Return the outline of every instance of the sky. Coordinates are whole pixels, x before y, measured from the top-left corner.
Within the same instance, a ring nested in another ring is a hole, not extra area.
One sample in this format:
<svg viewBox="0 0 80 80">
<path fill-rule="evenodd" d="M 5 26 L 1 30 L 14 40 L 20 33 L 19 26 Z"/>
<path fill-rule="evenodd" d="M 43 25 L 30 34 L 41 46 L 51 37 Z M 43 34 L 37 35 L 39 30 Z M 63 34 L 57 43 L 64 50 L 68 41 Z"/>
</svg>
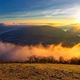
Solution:
<svg viewBox="0 0 80 80">
<path fill-rule="evenodd" d="M 56 22 L 58 23 L 60 22 L 73 23 L 77 21 L 78 22 L 80 22 L 80 15 L 79 17 L 80 11 L 80 0 L 0 0 L 0 22 L 15 22 L 17 21 L 19 23 L 23 22 L 24 23 L 43 23 L 41 24 L 45 23 L 49 23 L 51 22 L 52 24 L 53 20 L 56 24 Z M 52 19 L 52 23 L 51 21 Z M 28 22 L 25 22 L 26 21 Z"/>
</svg>

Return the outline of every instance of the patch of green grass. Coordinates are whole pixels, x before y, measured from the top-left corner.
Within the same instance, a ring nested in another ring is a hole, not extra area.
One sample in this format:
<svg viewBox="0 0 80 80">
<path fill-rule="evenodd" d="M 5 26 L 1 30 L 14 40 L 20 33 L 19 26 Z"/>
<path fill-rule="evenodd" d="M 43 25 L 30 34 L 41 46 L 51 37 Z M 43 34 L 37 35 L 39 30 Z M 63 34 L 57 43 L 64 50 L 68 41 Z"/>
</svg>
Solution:
<svg viewBox="0 0 80 80">
<path fill-rule="evenodd" d="M 0 64 L 0 80 L 80 80 L 80 65 L 74 65 L 60 64 L 24 64 L 16 63 L 12 63 L 10 64 Z"/>
</svg>

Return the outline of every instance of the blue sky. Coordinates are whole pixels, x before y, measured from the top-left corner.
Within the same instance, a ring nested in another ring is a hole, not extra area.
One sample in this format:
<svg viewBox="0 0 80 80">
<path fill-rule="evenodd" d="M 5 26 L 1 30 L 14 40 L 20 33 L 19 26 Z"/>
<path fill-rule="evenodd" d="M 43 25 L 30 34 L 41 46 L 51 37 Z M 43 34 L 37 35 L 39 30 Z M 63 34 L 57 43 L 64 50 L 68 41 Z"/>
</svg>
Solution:
<svg viewBox="0 0 80 80">
<path fill-rule="evenodd" d="M 80 4 L 80 0 L 0 0 L 0 21 L 11 20 L 26 20 L 30 19 L 28 20 L 33 19 L 44 19 L 42 18 L 47 19 L 65 19 L 67 18 L 76 16 L 76 14 L 79 14 Z"/>
</svg>

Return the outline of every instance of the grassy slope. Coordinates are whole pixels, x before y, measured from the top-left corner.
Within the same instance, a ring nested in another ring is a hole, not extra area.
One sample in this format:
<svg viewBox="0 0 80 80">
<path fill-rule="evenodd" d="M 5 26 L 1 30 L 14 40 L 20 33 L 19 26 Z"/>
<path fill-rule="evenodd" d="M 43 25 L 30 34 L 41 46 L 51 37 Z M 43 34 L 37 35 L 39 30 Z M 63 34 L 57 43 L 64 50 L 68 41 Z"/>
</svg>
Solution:
<svg viewBox="0 0 80 80">
<path fill-rule="evenodd" d="M 80 65 L 74 65 L 60 64 L 20 64 L 15 63 L 11 64 L 0 64 L 0 80 L 80 80 Z"/>
</svg>

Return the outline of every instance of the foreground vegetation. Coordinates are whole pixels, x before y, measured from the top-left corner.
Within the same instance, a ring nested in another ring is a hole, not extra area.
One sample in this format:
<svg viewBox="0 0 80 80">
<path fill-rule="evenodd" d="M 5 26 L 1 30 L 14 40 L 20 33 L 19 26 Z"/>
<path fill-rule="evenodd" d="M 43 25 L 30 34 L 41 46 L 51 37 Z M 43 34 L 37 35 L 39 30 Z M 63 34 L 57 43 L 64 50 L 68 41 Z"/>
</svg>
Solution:
<svg viewBox="0 0 80 80">
<path fill-rule="evenodd" d="M 5 64 L 0 64 L 0 80 L 80 80 L 80 65 L 76 65 L 64 64 L 31 64 L 17 63 L 3 63 Z"/>
</svg>

